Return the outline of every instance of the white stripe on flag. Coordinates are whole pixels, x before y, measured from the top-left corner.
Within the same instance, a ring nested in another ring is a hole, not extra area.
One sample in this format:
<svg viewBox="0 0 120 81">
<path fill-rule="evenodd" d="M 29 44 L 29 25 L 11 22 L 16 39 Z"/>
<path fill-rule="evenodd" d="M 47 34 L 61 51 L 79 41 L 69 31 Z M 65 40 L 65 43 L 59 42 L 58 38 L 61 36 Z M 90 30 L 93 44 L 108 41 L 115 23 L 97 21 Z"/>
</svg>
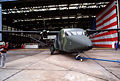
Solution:
<svg viewBox="0 0 120 81">
<path fill-rule="evenodd" d="M 108 45 L 112 45 L 113 43 L 116 44 L 114 43 L 118 41 L 113 41 L 109 42 L 105 41 L 107 42 L 93 42 L 93 44 L 103 44 L 101 45 L 105 44 Z"/>
<path fill-rule="evenodd" d="M 114 34 L 108 35 L 107 35 L 99 37 L 97 37 L 90 40 L 93 40 L 104 39 L 117 37 L 117 33 Z"/>
<path fill-rule="evenodd" d="M 111 45 L 113 49 L 114 48 L 116 47 L 114 45 L 116 44 L 114 43 L 118 41 L 114 41 L 112 42 L 95 42 L 92 44 L 99 45 Z"/>
<path fill-rule="evenodd" d="M 113 10 L 113 11 L 102 19 L 95 24 L 97 25 L 101 23 L 105 20 L 112 16 L 112 15 L 116 13 L 116 9 Z"/>
<path fill-rule="evenodd" d="M 102 11 L 104 12 L 95 19 L 98 20 L 100 18 L 107 12 L 115 5 L 115 1 L 110 5 L 109 6 L 105 11 Z"/>
<path fill-rule="evenodd" d="M 105 27 L 106 26 L 118 20 L 117 19 L 116 17 L 111 20 L 105 23 L 101 26 L 97 27 L 98 30 Z"/>
</svg>

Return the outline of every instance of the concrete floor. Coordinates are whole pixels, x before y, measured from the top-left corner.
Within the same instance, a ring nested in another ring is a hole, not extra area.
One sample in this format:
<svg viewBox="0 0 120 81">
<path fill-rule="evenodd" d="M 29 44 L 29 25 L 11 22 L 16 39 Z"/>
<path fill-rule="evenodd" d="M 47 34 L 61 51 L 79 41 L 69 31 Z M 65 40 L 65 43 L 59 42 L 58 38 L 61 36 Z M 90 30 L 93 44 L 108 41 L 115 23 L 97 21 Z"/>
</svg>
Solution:
<svg viewBox="0 0 120 81">
<path fill-rule="evenodd" d="M 1 69 L 0 67 L 0 81 L 120 81 L 120 64 L 111 62 L 97 61 L 89 60 L 85 60 L 82 62 L 79 61 L 74 59 L 75 55 L 64 54 L 60 54 L 50 55 L 50 54 L 49 50 L 38 50 L 32 49 L 34 50 L 28 49 L 24 49 L 26 50 L 14 50 L 8 51 L 7 56 L 6 64 L 6 68 L 5 69 Z M 116 51 L 112 49 L 94 49 L 89 51 L 88 51 L 81 55 L 81 56 L 88 57 L 103 59 L 118 60 L 120 60 L 120 50 Z"/>
</svg>

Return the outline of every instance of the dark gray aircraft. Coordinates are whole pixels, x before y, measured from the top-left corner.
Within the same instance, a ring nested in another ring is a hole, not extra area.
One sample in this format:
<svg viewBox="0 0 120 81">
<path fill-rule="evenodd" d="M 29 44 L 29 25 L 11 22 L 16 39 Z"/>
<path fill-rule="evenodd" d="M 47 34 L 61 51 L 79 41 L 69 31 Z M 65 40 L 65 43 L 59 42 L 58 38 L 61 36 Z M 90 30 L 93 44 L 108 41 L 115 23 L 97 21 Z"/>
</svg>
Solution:
<svg viewBox="0 0 120 81">
<path fill-rule="evenodd" d="M 72 52 L 70 53 L 75 52 L 81 52 L 86 51 L 90 49 L 92 49 L 92 43 L 88 36 L 86 34 L 85 36 L 85 31 L 83 29 L 77 28 L 69 28 L 65 29 L 61 29 L 58 34 L 54 42 L 54 44 L 50 49 L 52 55 L 56 49 L 57 50 L 67 52 Z"/>
</svg>

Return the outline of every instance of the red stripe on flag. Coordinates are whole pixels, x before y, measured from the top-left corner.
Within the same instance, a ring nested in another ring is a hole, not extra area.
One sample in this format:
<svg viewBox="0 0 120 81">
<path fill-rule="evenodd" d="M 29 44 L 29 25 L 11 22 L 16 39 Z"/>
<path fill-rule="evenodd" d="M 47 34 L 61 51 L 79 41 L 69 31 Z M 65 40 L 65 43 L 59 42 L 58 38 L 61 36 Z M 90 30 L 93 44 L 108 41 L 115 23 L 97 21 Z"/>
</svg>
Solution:
<svg viewBox="0 0 120 81">
<path fill-rule="evenodd" d="M 112 45 L 102 44 L 93 44 L 93 46 L 102 47 L 107 47 L 112 48 Z"/>
<path fill-rule="evenodd" d="M 115 9 L 116 9 L 116 8 L 115 4 L 112 8 L 101 17 L 97 20 L 96 19 L 96 23 L 100 21 L 102 19 L 109 14 Z"/>
<path fill-rule="evenodd" d="M 98 27 L 111 20 L 116 17 L 117 17 L 116 13 L 114 14 L 110 17 L 105 20 L 101 23 L 95 26 Z"/>
<path fill-rule="evenodd" d="M 102 29 L 101 27 L 101 31 L 103 29 L 107 29 L 112 27 L 116 25 L 117 25 L 117 21 L 114 22 L 108 25 L 103 27 Z"/>
<path fill-rule="evenodd" d="M 92 38 L 100 37 L 103 36 L 113 34 L 117 33 L 117 31 L 108 31 L 110 32 L 101 33 L 103 34 L 96 35 L 93 37 Z"/>
<path fill-rule="evenodd" d="M 116 38 L 110 38 L 104 39 L 92 40 L 92 42 L 99 42 L 112 41 L 118 41 L 118 37 L 114 37 Z"/>
<path fill-rule="evenodd" d="M 100 16 L 112 3 L 116 0 L 114 0 L 110 2 L 104 9 L 100 11 L 96 17 Z"/>
</svg>

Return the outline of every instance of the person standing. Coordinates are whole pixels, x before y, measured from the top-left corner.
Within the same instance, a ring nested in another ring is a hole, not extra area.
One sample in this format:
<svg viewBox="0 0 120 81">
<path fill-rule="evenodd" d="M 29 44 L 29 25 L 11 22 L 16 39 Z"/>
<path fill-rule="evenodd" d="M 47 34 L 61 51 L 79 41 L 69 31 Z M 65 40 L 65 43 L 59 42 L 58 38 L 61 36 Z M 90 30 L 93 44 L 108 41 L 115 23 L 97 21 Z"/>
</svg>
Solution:
<svg viewBox="0 0 120 81">
<path fill-rule="evenodd" d="M 6 57 L 6 53 L 8 49 L 8 42 L 5 43 L 4 40 L 0 46 L 1 58 L 1 68 L 5 68 L 5 63 Z"/>
</svg>

